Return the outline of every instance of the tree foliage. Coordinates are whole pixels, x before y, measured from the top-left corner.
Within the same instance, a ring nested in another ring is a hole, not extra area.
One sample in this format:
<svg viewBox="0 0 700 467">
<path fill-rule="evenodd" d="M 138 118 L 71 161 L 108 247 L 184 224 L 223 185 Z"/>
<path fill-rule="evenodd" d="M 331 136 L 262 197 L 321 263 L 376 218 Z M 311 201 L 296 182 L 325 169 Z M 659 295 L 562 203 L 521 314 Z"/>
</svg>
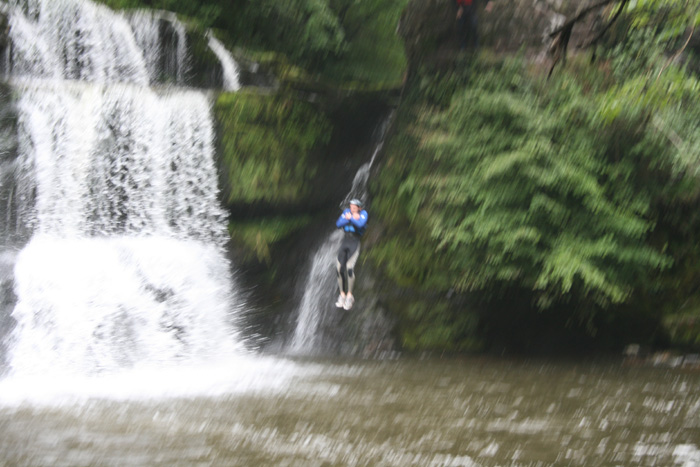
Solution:
<svg viewBox="0 0 700 467">
<path fill-rule="evenodd" d="M 173 11 L 189 18 L 202 27 L 219 29 L 230 43 L 250 49 L 271 50 L 283 54 L 292 62 L 324 77 L 338 81 L 354 81 L 399 84 L 406 65 L 403 47 L 395 32 L 399 17 L 408 0 L 364 0 L 360 2 L 352 0 L 258 0 L 254 1 L 204 0 L 196 2 L 188 0 L 99 0 L 114 8 L 122 9 L 143 7 Z"/>
<path fill-rule="evenodd" d="M 671 266 L 673 259 L 663 242 L 654 242 L 654 232 L 663 214 L 658 209 L 662 199 L 667 209 L 671 196 L 688 196 L 691 192 L 687 176 L 688 161 L 680 162 L 678 151 L 657 128 L 649 110 L 658 109 L 657 119 L 669 109 L 689 116 L 693 106 L 686 102 L 695 88 L 695 81 L 681 72 L 679 89 L 666 83 L 657 99 L 665 103 L 651 108 L 648 102 L 638 102 L 639 94 L 617 92 L 619 86 L 634 86 L 635 76 L 615 85 L 607 73 L 593 70 L 586 77 L 564 72 L 545 85 L 515 62 L 504 67 L 482 63 L 469 70 L 460 87 L 455 76 L 436 78 L 419 92 L 410 116 L 404 116 L 401 141 L 394 142 L 375 196 L 395 199 L 379 202 L 380 215 L 388 219 L 391 240 L 378 247 L 374 257 L 399 284 L 480 292 L 497 298 L 503 289 L 528 289 L 536 306 L 542 308 L 571 302 L 592 312 L 630 301 L 634 292 L 652 286 L 654 278 Z M 686 126 L 688 138 L 695 142 L 699 132 Z M 435 106 L 446 101 L 440 90 L 448 89 L 449 105 Z"/>
<path fill-rule="evenodd" d="M 696 233 L 700 227 L 700 127 L 700 87 L 691 66 L 694 52 L 684 49 L 699 21 L 692 1 L 630 1 L 596 47 L 596 61 L 589 63 L 577 55 L 547 81 L 526 62 L 489 58 L 488 53 L 474 61 L 458 63 L 451 71 L 433 72 L 424 69 L 412 83 L 397 119 L 396 137 L 390 142 L 380 175 L 373 187 L 375 219 L 383 219 L 385 238 L 369 255 L 396 284 L 440 296 L 449 296 L 455 291 L 478 297 L 485 310 L 495 311 L 514 305 L 508 297 L 518 297 L 517 310 L 538 309 L 600 323 L 616 321 L 616 316 L 660 317 L 697 290 L 699 249 Z M 440 310 L 436 333 L 455 311 Z M 686 308 L 680 317 L 698 316 Z M 438 311 L 424 312 L 426 320 Z"/>
<path fill-rule="evenodd" d="M 687 33 L 692 36 L 696 27 L 700 25 L 700 11 L 696 0 L 599 0 L 583 3 L 577 14 L 567 20 L 548 35 L 551 39 L 550 52 L 555 56 L 555 60 L 550 71 L 550 76 L 555 66 L 560 60 L 565 61 L 573 28 L 593 14 L 602 12 L 603 10 L 613 8 L 606 23 L 597 31 L 576 47 L 580 48 L 586 48 L 597 44 L 605 39 L 618 19 L 625 25 L 621 28 L 617 28 L 618 34 L 622 29 L 622 34 L 643 30 L 654 30 L 655 39 L 663 41 L 670 46 L 677 42 L 681 36 Z"/>
<path fill-rule="evenodd" d="M 513 69 L 483 72 L 471 85 L 454 94 L 448 109 L 422 109 L 417 123 L 416 150 L 409 158 L 406 179 L 389 188 L 398 191 L 397 209 L 404 213 L 413 229 L 430 242 L 432 254 L 442 258 L 441 287 L 463 291 L 515 286 L 532 290 L 541 308 L 570 295 L 599 306 L 624 302 L 649 273 L 669 266 L 669 258 L 645 241 L 655 222 L 649 210 L 654 196 L 641 178 L 653 162 L 652 151 L 662 149 L 660 142 L 647 139 L 643 123 L 631 117 L 610 125 L 599 125 L 600 110 L 572 79 L 561 80 L 556 90 L 545 94 Z"/>
</svg>

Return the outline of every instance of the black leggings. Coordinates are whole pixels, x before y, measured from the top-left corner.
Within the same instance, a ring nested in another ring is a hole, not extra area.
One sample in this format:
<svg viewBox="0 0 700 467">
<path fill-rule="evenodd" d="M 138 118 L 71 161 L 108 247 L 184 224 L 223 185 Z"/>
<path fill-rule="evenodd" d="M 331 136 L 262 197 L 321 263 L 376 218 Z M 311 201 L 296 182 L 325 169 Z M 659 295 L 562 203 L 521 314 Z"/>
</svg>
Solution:
<svg viewBox="0 0 700 467">
<path fill-rule="evenodd" d="M 459 38 L 459 44 L 462 51 L 468 46 L 472 44 L 474 48 L 478 48 L 479 44 L 478 29 L 477 14 L 475 5 L 471 5 L 469 6 L 463 6 L 463 14 L 457 21 L 457 30 Z"/>
<path fill-rule="evenodd" d="M 350 294 L 352 293 L 355 278 L 354 273 L 354 267 L 359 256 L 360 248 L 360 241 L 359 237 L 353 234 L 346 234 L 342 242 L 338 251 L 337 264 L 337 272 L 338 284 L 340 292 Z"/>
</svg>

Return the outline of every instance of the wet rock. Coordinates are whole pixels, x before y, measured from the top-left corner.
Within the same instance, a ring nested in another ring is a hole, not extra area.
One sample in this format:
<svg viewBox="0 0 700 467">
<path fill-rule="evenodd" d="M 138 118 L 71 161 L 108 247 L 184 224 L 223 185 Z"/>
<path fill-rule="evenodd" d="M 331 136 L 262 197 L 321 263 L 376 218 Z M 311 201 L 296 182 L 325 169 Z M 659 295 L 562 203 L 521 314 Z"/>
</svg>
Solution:
<svg viewBox="0 0 700 467">
<path fill-rule="evenodd" d="M 543 55 L 546 51 L 549 40 L 548 34 L 574 14 L 581 6 L 580 2 L 572 0 L 514 0 L 506 2 L 494 0 L 490 12 L 479 10 L 479 33 L 481 46 L 495 51 L 513 53 L 525 50 L 532 55 Z M 456 9 L 454 0 L 411 0 L 401 19 L 398 30 L 405 42 L 407 55 L 412 69 L 427 60 L 454 59 L 459 52 L 459 43 L 456 26 Z M 575 45 L 589 35 L 591 28 L 600 19 L 592 15 L 586 21 L 574 28 L 570 44 Z"/>
</svg>

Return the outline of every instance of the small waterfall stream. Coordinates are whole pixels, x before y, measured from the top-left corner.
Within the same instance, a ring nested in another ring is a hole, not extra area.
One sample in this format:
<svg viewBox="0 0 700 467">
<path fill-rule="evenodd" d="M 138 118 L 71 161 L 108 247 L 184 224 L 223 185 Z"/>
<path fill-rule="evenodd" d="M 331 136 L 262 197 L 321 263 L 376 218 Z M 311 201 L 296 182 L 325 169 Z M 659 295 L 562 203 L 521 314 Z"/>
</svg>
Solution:
<svg viewBox="0 0 700 467">
<path fill-rule="evenodd" d="M 230 53 L 221 42 L 210 33 L 208 36 L 208 44 L 211 49 L 217 56 L 221 62 L 223 69 L 223 86 L 225 90 L 231 91 L 235 91 L 240 88 L 238 67 Z"/>
<path fill-rule="evenodd" d="M 299 306 L 297 322 L 289 349 L 290 353 L 305 355 L 320 351 L 319 347 L 323 338 L 322 326 L 332 313 L 339 313 L 334 304 L 337 294 L 337 282 L 335 268 L 337 250 L 343 234 L 341 230 L 334 230 L 323 242 L 312 257 L 310 270 L 304 284 L 304 292 Z M 340 208 L 344 209 L 352 198 L 358 198 L 367 203 L 368 199 L 368 192 L 367 188 L 370 172 L 376 158 L 383 146 L 385 135 L 393 114 L 384 120 L 378 131 L 378 142 L 374 148 L 370 160 L 361 166 L 355 174 L 351 188 L 340 204 Z"/>
<path fill-rule="evenodd" d="M 235 325 L 236 311 L 241 305 L 225 254 L 226 216 L 219 204 L 214 156 L 214 126 L 208 92 L 181 87 L 151 88 L 169 67 L 177 76 L 177 85 L 185 84 L 188 67 L 185 30 L 175 17 L 141 12 L 128 17 L 86 0 L 16 0 L 9 6 L 11 52 L 6 59 L 6 72 L 16 97 L 16 152 L 0 155 L 0 191 L 7 202 L 0 206 L 0 213 L 7 221 L 0 246 L 0 318 L 11 314 L 12 327 L 4 352 L 0 347 L 0 368 L 13 375 L 75 374 L 86 375 L 152 365 L 201 361 L 242 353 L 243 346 Z M 226 89 L 238 89 L 236 66 L 229 54 L 223 70 Z M 162 21 L 167 20 L 177 40 L 169 45 L 163 43 Z M 226 56 L 222 44 L 209 40 L 218 56 Z M 0 320 L 4 335 L 11 326 Z"/>
</svg>

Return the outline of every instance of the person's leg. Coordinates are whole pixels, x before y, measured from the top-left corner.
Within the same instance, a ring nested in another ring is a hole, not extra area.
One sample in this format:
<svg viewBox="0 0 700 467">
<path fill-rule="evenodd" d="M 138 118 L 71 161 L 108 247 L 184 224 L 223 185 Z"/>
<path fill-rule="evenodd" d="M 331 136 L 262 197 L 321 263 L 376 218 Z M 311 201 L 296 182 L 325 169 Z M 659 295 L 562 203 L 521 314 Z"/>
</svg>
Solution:
<svg viewBox="0 0 700 467">
<path fill-rule="evenodd" d="M 339 257 L 336 263 L 338 287 L 340 294 L 344 296 L 346 294 L 347 288 L 346 269 L 345 265 Z"/>
<path fill-rule="evenodd" d="M 479 45 L 478 24 L 476 11 L 474 9 L 470 16 L 470 28 L 474 46 L 474 49 L 478 49 Z"/>
<path fill-rule="evenodd" d="M 469 26 L 467 22 L 467 14 L 462 14 L 457 20 L 457 31 L 459 43 L 460 50 L 464 50 L 466 49 L 469 31 Z"/>
<path fill-rule="evenodd" d="M 355 280 L 354 269 L 359 256 L 360 250 L 359 245 L 355 251 L 352 255 L 348 260 L 346 264 L 347 268 L 347 278 L 348 280 L 347 295 L 352 295 Z"/>
<path fill-rule="evenodd" d="M 345 305 L 347 286 L 348 282 L 347 275 L 347 265 L 346 267 L 348 250 L 342 245 L 338 253 L 338 257 L 336 263 L 337 277 L 339 292 L 338 298 L 335 304 L 337 308 L 341 308 Z"/>
<path fill-rule="evenodd" d="M 357 240 L 353 242 L 349 251 L 350 257 L 349 257 L 346 265 L 347 269 L 348 287 L 344 307 L 345 310 L 350 310 L 354 303 L 353 289 L 355 280 L 354 268 L 359 256 L 360 248 L 360 243 L 358 238 Z"/>
</svg>

